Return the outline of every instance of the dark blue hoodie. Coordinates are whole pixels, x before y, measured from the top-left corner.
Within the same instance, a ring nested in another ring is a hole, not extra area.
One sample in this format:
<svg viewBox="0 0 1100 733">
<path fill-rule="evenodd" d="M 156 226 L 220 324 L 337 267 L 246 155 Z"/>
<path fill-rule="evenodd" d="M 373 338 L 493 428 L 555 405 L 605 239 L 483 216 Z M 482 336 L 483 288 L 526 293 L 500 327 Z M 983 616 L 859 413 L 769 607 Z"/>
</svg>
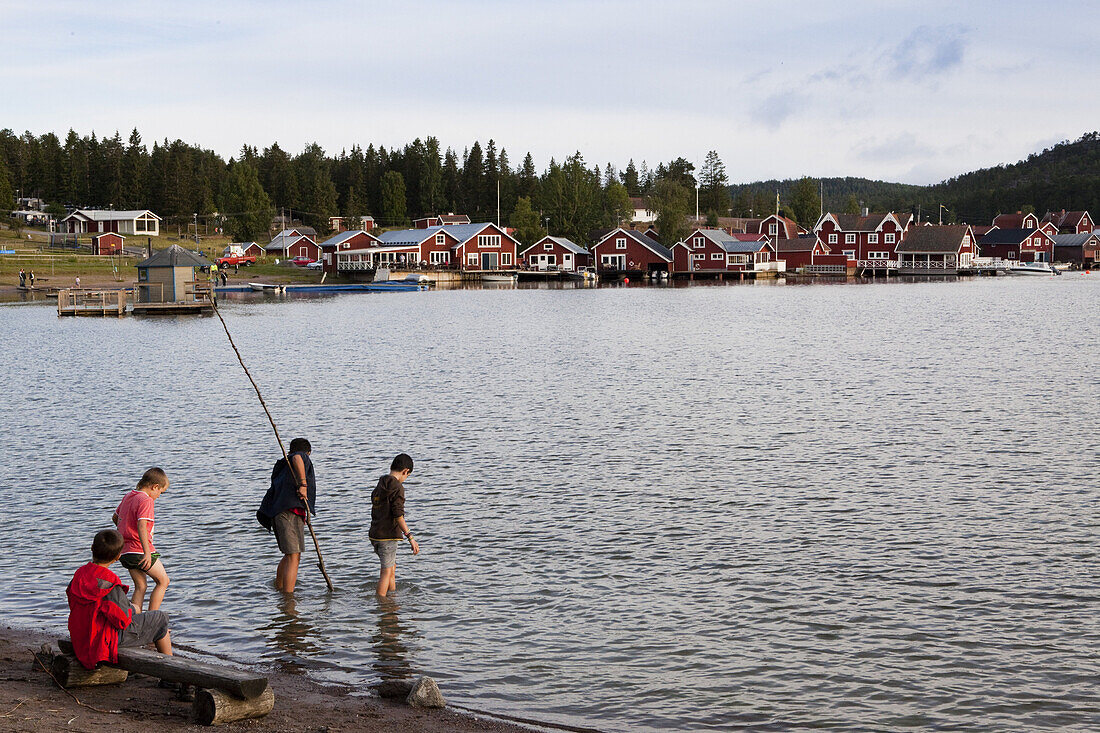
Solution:
<svg viewBox="0 0 1100 733">
<path fill-rule="evenodd" d="M 274 464 L 271 476 L 271 484 L 257 512 L 257 520 L 270 530 L 271 522 L 278 514 L 289 509 L 304 508 L 297 491 L 297 482 L 288 468 L 285 460 L 280 459 Z M 290 453 L 290 456 L 299 455 L 304 463 L 307 485 L 307 495 L 310 512 L 316 515 L 316 493 L 314 467 L 307 452 Z"/>
</svg>

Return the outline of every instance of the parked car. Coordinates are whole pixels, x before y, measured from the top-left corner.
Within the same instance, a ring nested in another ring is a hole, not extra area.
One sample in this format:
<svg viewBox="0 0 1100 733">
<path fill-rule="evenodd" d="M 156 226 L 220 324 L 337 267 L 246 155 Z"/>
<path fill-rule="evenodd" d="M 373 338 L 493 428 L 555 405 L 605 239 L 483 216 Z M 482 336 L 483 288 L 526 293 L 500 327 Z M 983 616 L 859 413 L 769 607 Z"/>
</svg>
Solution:
<svg viewBox="0 0 1100 733">
<path fill-rule="evenodd" d="M 305 266 L 306 268 L 312 270 L 322 270 L 322 261 L 310 261 Z"/>
<path fill-rule="evenodd" d="M 306 256 L 299 256 L 289 260 L 290 264 L 295 266 L 302 267 L 306 266 L 315 261 Z"/>
</svg>

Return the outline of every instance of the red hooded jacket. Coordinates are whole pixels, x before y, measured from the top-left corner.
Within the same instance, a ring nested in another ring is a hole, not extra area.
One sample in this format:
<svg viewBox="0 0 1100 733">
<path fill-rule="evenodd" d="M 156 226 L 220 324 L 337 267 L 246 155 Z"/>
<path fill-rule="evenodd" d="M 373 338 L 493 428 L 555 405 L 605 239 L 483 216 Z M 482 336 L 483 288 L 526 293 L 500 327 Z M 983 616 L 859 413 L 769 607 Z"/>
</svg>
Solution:
<svg viewBox="0 0 1100 733">
<path fill-rule="evenodd" d="M 92 562 L 83 566 L 76 571 L 66 591 L 70 610 L 68 626 L 75 655 L 84 667 L 92 669 L 101 661 L 117 662 L 117 654 L 120 632 L 131 624 L 133 611 L 127 599 L 128 586 L 122 585 L 118 576 L 110 570 Z"/>
</svg>

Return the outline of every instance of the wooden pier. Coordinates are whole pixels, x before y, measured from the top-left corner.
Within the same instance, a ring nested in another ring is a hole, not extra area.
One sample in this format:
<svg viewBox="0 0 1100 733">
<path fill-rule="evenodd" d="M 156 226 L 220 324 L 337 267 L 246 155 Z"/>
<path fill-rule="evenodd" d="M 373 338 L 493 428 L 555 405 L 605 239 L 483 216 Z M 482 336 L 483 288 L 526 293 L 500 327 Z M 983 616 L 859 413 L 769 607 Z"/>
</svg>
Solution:
<svg viewBox="0 0 1100 733">
<path fill-rule="evenodd" d="M 108 290 L 60 289 L 58 295 L 58 316 L 111 316 L 120 317 L 125 315 L 128 298 L 128 291 L 124 289 Z"/>
</svg>

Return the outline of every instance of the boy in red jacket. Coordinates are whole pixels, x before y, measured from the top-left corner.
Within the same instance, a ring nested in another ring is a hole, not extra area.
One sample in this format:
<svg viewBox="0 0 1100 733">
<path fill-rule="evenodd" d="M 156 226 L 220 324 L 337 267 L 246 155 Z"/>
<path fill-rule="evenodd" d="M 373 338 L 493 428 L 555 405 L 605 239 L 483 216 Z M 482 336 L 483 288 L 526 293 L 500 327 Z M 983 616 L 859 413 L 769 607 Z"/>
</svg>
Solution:
<svg viewBox="0 0 1100 733">
<path fill-rule="evenodd" d="M 92 561 L 77 570 L 66 590 L 70 610 L 68 626 L 75 655 L 84 667 L 92 670 L 100 662 L 116 663 L 118 647 L 135 647 L 155 644 L 158 651 L 164 654 L 172 655 L 167 615 L 160 611 L 150 611 L 137 615 L 127 598 L 128 589 L 109 568 L 122 555 L 123 539 L 120 533 L 114 530 L 103 530 L 96 534 L 92 544 Z"/>
</svg>

